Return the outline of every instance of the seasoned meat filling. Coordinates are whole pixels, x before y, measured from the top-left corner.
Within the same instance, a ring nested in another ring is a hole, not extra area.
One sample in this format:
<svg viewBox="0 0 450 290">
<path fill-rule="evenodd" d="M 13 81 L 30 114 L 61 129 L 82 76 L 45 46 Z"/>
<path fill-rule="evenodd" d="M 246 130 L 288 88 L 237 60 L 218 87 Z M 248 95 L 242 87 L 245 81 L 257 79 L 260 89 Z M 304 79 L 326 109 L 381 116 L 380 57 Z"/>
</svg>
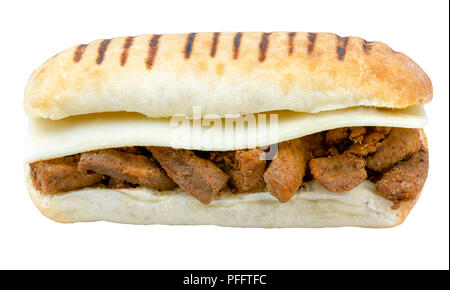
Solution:
<svg viewBox="0 0 450 290">
<path fill-rule="evenodd" d="M 43 161 L 35 162 L 30 164 L 30 171 L 34 186 L 38 190 L 44 193 L 57 193 L 79 189 L 92 186 L 100 183 L 103 179 L 103 175 L 90 172 L 81 172 L 77 170 L 77 164 L 79 160 L 79 155 L 73 155 L 75 156 L 70 156 Z"/>
<path fill-rule="evenodd" d="M 260 148 L 222 152 L 194 151 L 164 147 L 152 147 L 134 146 L 92 151 L 66 157 L 30 163 L 30 173 L 35 188 L 44 193 L 59 193 L 94 186 L 105 186 L 111 189 L 133 188 L 139 186 L 145 186 L 160 190 L 167 190 L 179 187 L 203 203 L 208 205 L 227 186 L 233 193 L 244 193 L 266 189 L 281 202 L 288 202 L 303 184 L 314 179 L 330 192 L 341 192 L 351 190 L 367 179 L 375 183 L 378 193 L 394 203 L 394 208 L 403 200 L 414 199 L 420 192 L 427 176 L 428 166 L 428 153 L 422 144 L 419 130 L 415 129 L 382 127 L 347 127 L 320 132 L 278 144 L 278 151 L 273 160 L 265 160 L 265 152 Z"/>
<path fill-rule="evenodd" d="M 360 156 L 365 157 L 370 154 L 376 152 L 381 143 L 379 142 L 389 134 L 389 130 L 383 129 L 386 127 L 376 127 L 364 136 L 360 136 L 354 140 L 354 144 L 349 147 L 346 152 L 352 154 Z"/>
<path fill-rule="evenodd" d="M 195 155 L 192 151 L 181 149 L 174 149 L 166 147 L 148 147 L 154 157 L 161 165 L 171 179 L 175 181 L 181 189 L 197 198 L 201 202 L 208 205 L 217 195 L 227 182 L 229 178 L 219 167 L 209 160 L 203 159 Z"/>
<path fill-rule="evenodd" d="M 121 189 L 132 188 L 137 187 L 137 185 L 118 179 L 111 177 L 110 177 L 107 184 L 107 187 L 111 189 Z"/>
<path fill-rule="evenodd" d="M 367 158 L 367 167 L 377 171 L 382 171 L 393 166 L 398 162 L 406 158 L 419 151 L 421 144 L 420 135 L 419 130 L 415 129 L 397 128 L 393 128 L 387 137 L 382 141 L 380 146 L 375 153 Z"/>
<path fill-rule="evenodd" d="M 174 189 L 176 185 L 166 174 L 152 158 L 142 155 L 138 155 L 119 151 L 117 150 L 107 149 L 103 150 L 82 153 L 78 165 L 78 170 L 82 172 L 85 171 L 93 171 L 97 173 L 107 175 L 119 180 L 134 184 L 138 184 L 162 190 Z"/>
<path fill-rule="evenodd" d="M 305 151 L 298 139 L 280 143 L 277 154 L 270 164 L 264 175 L 264 179 L 271 194 L 277 198 L 281 202 L 286 202 L 291 199 L 302 183 L 306 170 L 307 160 L 307 156 Z"/>
<path fill-rule="evenodd" d="M 334 192 L 339 192 L 351 190 L 360 184 L 364 180 L 367 178 L 367 173 L 365 169 L 365 161 L 363 158 L 350 154 L 341 154 L 339 155 L 312 159 L 309 164 L 312 175 L 317 180 L 328 190 Z"/>
<path fill-rule="evenodd" d="M 303 147 L 304 151 L 305 154 L 306 152 L 307 161 L 308 161 L 313 158 L 323 157 L 329 155 L 328 151 L 329 152 L 331 148 L 334 148 L 334 146 L 327 146 L 325 143 L 325 136 L 324 132 L 321 132 L 309 135 L 308 135 L 298 139 Z"/>
<path fill-rule="evenodd" d="M 235 192 L 246 192 L 258 189 L 261 189 L 265 187 L 265 183 L 263 177 L 266 167 L 266 162 L 264 158 L 265 152 L 260 149 L 253 149 L 249 150 L 241 150 L 229 152 L 212 152 L 209 158 L 230 176 L 229 184 L 232 191 Z"/>
<path fill-rule="evenodd" d="M 349 138 L 350 140 L 357 144 L 360 143 L 361 143 L 366 132 L 366 128 L 364 127 L 350 127 L 350 131 Z"/>
<path fill-rule="evenodd" d="M 406 160 L 400 162 L 391 169 L 378 181 L 376 183 L 378 193 L 387 198 L 397 203 L 402 200 L 413 199 L 419 194 L 423 187 L 427 177 L 428 167 L 428 152 L 424 151 L 419 151 Z"/>
<path fill-rule="evenodd" d="M 333 145 L 342 143 L 342 142 L 348 138 L 349 134 L 349 129 L 347 128 L 336 128 L 338 129 L 333 129 L 328 131 L 325 136 L 325 143 L 328 145 Z"/>
</svg>

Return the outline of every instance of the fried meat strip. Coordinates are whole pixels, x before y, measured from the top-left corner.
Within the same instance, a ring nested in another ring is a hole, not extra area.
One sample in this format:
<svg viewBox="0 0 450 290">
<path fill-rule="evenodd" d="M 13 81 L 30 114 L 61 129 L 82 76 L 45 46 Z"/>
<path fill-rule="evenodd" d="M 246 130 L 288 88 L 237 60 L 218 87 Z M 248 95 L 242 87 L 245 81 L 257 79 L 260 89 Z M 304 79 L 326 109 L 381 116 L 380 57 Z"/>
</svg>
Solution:
<svg viewBox="0 0 450 290">
<path fill-rule="evenodd" d="M 240 150 L 229 152 L 212 152 L 209 158 L 230 176 L 229 184 L 231 189 L 235 192 L 244 192 L 264 188 L 265 184 L 263 177 L 265 170 L 266 162 L 263 158 L 265 153 L 260 149 L 252 149 L 248 150 Z"/>
<path fill-rule="evenodd" d="M 382 176 L 382 178 L 376 182 L 376 187 L 379 194 L 386 198 L 392 200 L 395 204 L 402 200 L 409 199 L 414 199 L 419 194 L 423 187 L 428 173 L 428 152 L 421 150 L 413 155 L 407 160 L 400 162 Z"/>
<path fill-rule="evenodd" d="M 379 142 L 389 134 L 390 130 L 386 129 L 386 127 L 371 127 L 366 135 L 362 136 L 362 138 L 360 141 L 359 139 L 346 150 L 346 152 L 352 154 L 364 157 L 377 151 L 378 147 L 382 144 Z"/>
<path fill-rule="evenodd" d="M 80 159 L 78 166 L 78 171 L 92 171 L 106 175 L 129 183 L 142 185 L 161 190 L 166 190 L 173 189 L 176 185 L 166 174 L 151 157 L 129 153 L 111 149 L 104 149 L 106 150 L 101 150 L 82 153 Z"/>
<path fill-rule="evenodd" d="M 138 185 L 134 184 L 132 184 L 128 182 L 111 177 L 110 177 L 108 181 L 107 186 L 110 189 L 119 189 L 134 188 Z"/>
<path fill-rule="evenodd" d="M 81 172 L 77 171 L 77 164 L 79 159 L 79 155 L 74 155 L 65 157 L 42 161 L 35 162 L 30 164 L 30 171 L 34 187 L 41 192 L 50 194 L 64 192 L 83 188 L 93 186 L 101 182 L 104 177 L 100 174 L 89 172 Z"/>
<path fill-rule="evenodd" d="M 325 143 L 328 145 L 332 145 L 339 144 L 345 141 L 349 136 L 349 129 L 346 127 L 342 127 L 344 128 L 338 128 L 330 130 L 326 133 L 325 138 Z"/>
<path fill-rule="evenodd" d="M 216 197 L 219 192 L 226 184 L 229 178 L 220 168 L 211 161 L 198 157 L 191 151 L 183 149 L 175 149 L 167 147 L 147 147 L 154 157 L 160 164 L 170 178 L 178 184 L 181 189 L 195 197 L 204 204 L 208 204 Z"/>
<path fill-rule="evenodd" d="M 350 131 L 349 138 L 351 140 L 355 143 L 361 143 L 366 132 L 366 128 L 364 127 L 350 127 Z"/>
<path fill-rule="evenodd" d="M 346 153 L 338 155 L 313 159 L 309 162 L 310 169 L 313 177 L 329 191 L 336 192 L 348 191 L 359 185 L 363 180 L 367 178 L 367 173 L 365 169 L 365 161 L 363 158 L 350 154 L 344 154 Z"/>
<path fill-rule="evenodd" d="M 378 149 L 374 154 L 367 157 L 367 167 L 379 172 L 391 167 L 400 161 L 419 151 L 421 144 L 420 134 L 418 129 L 402 128 L 393 128 L 389 134 L 381 143 Z"/>
<path fill-rule="evenodd" d="M 286 202 L 290 200 L 301 185 L 306 171 L 307 163 L 307 152 L 303 147 L 299 139 L 283 142 L 278 145 L 278 153 L 272 161 L 264 174 L 264 179 L 271 194 L 277 198 L 281 202 Z"/>
</svg>

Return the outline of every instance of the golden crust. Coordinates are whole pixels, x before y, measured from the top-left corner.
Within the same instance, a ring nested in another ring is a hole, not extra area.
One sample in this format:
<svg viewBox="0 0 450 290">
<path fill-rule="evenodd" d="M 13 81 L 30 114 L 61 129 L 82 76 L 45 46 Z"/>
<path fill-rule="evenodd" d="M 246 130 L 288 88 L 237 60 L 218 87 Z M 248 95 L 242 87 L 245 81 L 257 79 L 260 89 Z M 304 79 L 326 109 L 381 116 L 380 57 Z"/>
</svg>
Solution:
<svg viewBox="0 0 450 290">
<path fill-rule="evenodd" d="M 73 115 L 113 111 L 129 111 L 142 113 L 150 117 L 165 117 L 180 113 L 192 114 L 192 105 L 201 106 L 202 114 L 251 113 L 286 109 L 305 112 L 316 112 L 356 106 L 370 106 L 400 108 L 430 102 L 432 98 L 432 87 L 430 79 L 418 65 L 403 53 L 396 52 L 381 42 L 369 42 L 357 37 L 342 37 L 328 33 L 290 33 L 284 32 L 264 33 L 246 32 L 242 33 L 211 33 L 152 35 L 143 35 L 132 38 L 121 37 L 110 40 L 97 40 L 86 46 L 77 46 L 66 50 L 48 60 L 32 74 L 26 86 L 24 105 L 26 113 L 32 117 L 58 119 Z"/>
</svg>

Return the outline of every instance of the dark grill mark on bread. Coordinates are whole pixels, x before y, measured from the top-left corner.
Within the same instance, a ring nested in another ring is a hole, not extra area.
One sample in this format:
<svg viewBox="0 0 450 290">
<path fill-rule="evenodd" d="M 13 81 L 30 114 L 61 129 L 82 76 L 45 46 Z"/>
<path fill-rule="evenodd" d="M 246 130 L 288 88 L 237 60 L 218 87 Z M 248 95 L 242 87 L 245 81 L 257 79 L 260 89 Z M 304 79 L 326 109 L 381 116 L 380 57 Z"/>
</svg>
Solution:
<svg viewBox="0 0 450 290">
<path fill-rule="evenodd" d="M 266 53 L 268 48 L 269 42 L 269 37 L 271 33 L 263 33 L 261 39 L 259 46 L 259 61 L 262 62 L 264 61 L 266 57 Z"/>
<path fill-rule="evenodd" d="M 154 63 L 156 56 L 158 48 L 159 41 L 161 37 L 162 36 L 158 34 L 154 34 L 150 40 L 149 45 L 148 55 L 146 61 L 146 63 L 147 69 L 151 69 Z"/>
<path fill-rule="evenodd" d="M 187 59 L 189 58 L 193 48 L 193 44 L 195 39 L 196 33 L 190 33 L 188 36 L 185 47 L 184 51 L 184 55 L 185 59 Z"/>
<path fill-rule="evenodd" d="M 242 36 L 242 34 L 241 32 L 237 32 L 234 38 L 233 45 L 233 59 L 237 59 L 239 54 L 239 49 Z"/>
<path fill-rule="evenodd" d="M 219 38 L 220 34 L 219 32 L 215 32 L 213 37 L 213 41 L 212 43 L 210 55 L 211 57 L 215 57 L 218 43 Z"/>
<path fill-rule="evenodd" d="M 346 51 L 346 48 L 348 43 L 349 37 L 341 37 L 337 36 L 337 48 L 338 60 L 342 61 L 344 59 Z"/>
<path fill-rule="evenodd" d="M 296 33 L 294 32 L 292 32 L 288 34 L 288 54 L 291 55 L 293 53 L 294 49 L 294 40 Z"/>
<path fill-rule="evenodd" d="M 366 55 L 370 54 L 370 52 L 372 48 L 372 44 L 373 42 L 368 41 L 364 40 L 362 47 L 364 52 Z"/>
<path fill-rule="evenodd" d="M 307 49 L 308 54 L 312 54 L 312 53 L 314 49 L 315 42 L 317 37 L 317 33 L 308 33 L 308 39 L 309 43 Z"/>
<path fill-rule="evenodd" d="M 123 50 L 121 55 L 120 62 L 121 66 L 124 66 L 127 60 L 128 56 L 128 52 L 133 43 L 134 37 L 130 36 L 125 39 L 125 42 L 123 46 Z"/>
<path fill-rule="evenodd" d="M 103 61 L 106 51 L 111 40 L 112 39 L 104 39 L 100 44 L 98 50 L 98 55 L 96 61 L 96 62 L 99 66 Z"/>
<path fill-rule="evenodd" d="M 74 53 L 73 60 L 76 63 L 80 61 L 85 50 L 87 46 L 87 44 L 80 44 L 76 49 Z"/>
</svg>

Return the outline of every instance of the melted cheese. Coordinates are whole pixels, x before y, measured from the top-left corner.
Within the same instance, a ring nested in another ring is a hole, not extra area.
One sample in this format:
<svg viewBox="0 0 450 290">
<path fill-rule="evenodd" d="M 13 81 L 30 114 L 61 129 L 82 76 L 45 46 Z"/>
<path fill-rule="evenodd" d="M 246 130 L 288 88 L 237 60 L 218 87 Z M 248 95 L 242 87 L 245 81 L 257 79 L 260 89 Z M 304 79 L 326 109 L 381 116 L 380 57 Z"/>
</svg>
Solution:
<svg viewBox="0 0 450 290">
<path fill-rule="evenodd" d="M 417 106 L 399 110 L 358 107 L 317 113 L 313 114 L 288 111 L 270 112 L 246 117 L 221 119 L 206 116 L 202 119 L 188 119 L 180 117 L 155 119 L 146 117 L 140 114 L 127 112 L 93 114 L 69 117 L 61 120 L 37 119 L 30 119 L 28 138 L 25 161 L 30 162 L 64 156 L 92 150 L 125 146 L 142 146 L 149 145 L 200 150 L 223 151 L 250 148 L 269 145 L 322 131 L 340 127 L 359 126 L 380 126 L 422 128 L 426 123 L 426 117 L 422 106 Z M 239 126 L 235 124 L 243 124 L 246 126 Z"/>
</svg>

